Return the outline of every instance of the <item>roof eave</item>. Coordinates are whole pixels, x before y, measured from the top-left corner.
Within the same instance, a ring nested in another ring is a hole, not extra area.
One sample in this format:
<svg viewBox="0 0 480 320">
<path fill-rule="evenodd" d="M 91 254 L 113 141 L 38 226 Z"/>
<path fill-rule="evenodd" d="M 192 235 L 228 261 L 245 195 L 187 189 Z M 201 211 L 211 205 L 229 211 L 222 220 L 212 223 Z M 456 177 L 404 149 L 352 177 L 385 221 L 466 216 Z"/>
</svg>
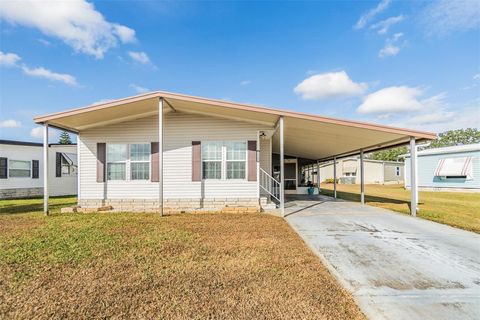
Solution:
<svg viewBox="0 0 480 320">
<path fill-rule="evenodd" d="M 393 127 L 382 125 L 356 121 L 338 119 L 315 115 L 250 105 L 220 100 L 211 99 L 174 93 L 159 91 L 155 91 L 149 93 L 110 101 L 103 103 L 40 116 L 35 117 L 34 120 L 36 123 L 41 124 L 63 117 L 71 116 L 82 113 L 95 111 L 144 100 L 156 98 L 175 99 L 179 100 L 206 104 L 254 112 L 267 113 L 274 115 L 321 122 L 347 126 L 387 132 L 400 135 L 415 137 L 416 139 L 431 140 L 437 138 L 435 133 Z M 79 132 L 72 128 L 63 128 L 75 132 Z M 58 123 L 57 127 L 62 127 Z"/>
</svg>

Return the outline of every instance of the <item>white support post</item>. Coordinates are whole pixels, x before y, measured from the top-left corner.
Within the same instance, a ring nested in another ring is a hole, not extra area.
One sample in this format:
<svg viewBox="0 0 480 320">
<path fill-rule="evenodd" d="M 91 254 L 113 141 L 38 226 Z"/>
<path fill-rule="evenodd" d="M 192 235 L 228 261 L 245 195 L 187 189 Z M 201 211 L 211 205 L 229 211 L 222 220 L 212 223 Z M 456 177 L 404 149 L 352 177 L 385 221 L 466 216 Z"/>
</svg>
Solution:
<svg viewBox="0 0 480 320">
<path fill-rule="evenodd" d="M 286 216 L 285 215 L 285 199 L 284 192 L 285 188 L 284 169 L 284 119 L 282 115 L 279 120 L 280 142 L 280 209 L 282 217 Z"/>
<path fill-rule="evenodd" d="M 364 204 L 365 204 L 365 192 L 364 173 L 364 154 L 363 150 L 360 150 L 360 175 L 361 193 L 361 203 Z"/>
<path fill-rule="evenodd" d="M 411 176 L 410 175 L 411 183 L 411 203 L 410 207 L 411 211 L 411 215 L 415 217 L 416 216 L 418 201 L 418 193 L 417 168 L 417 152 L 415 138 L 411 136 L 410 141 L 410 168 L 411 168 L 410 172 Z"/>
<path fill-rule="evenodd" d="M 318 160 L 317 162 L 317 176 L 316 174 L 318 189 L 320 195 L 320 165 Z"/>
<path fill-rule="evenodd" d="M 333 170 L 334 182 L 334 197 L 336 200 L 337 196 L 337 180 L 336 167 L 337 161 L 335 156 L 334 158 Z"/>
<path fill-rule="evenodd" d="M 79 205 L 80 201 L 81 197 L 82 199 L 81 192 L 81 173 L 80 169 L 81 165 L 81 161 L 80 138 L 80 134 L 78 131 L 77 138 L 77 205 Z"/>
<path fill-rule="evenodd" d="M 419 145 L 416 145 L 415 148 L 415 168 L 415 172 L 416 190 L 416 204 L 417 204 L 416 208 L 416 212 L 418 212 L 419 192 L 418 189 L 418 171 L 419 173 L 418 164 L 418 158 L 417 153 L 418 155 L 418 149 Z"/>
<path fill-rule="evenodd" d="M 158 141 L 159 151 L 158 149 L 159 156 L 158 162 L 159 184 L 159 210 L 160 216 L 163 216 L 163 98 L 159 98 L 158 111 L 159 115 L 158 126 Z"/>
<path fill-rule="evenodd" d="M 47 123 L 44 123 L 43 134 L 43 184 L 44 188 L 43 192 L 44 196 L 44 212 L 47 216 L 49 212 L 49 203 L 48 205 L 49 197 L 48 183 L 49 173 L 48 167 L 49 140 L 49 136 L 48 138 L 49 131 L 49 127 Z"/>
</svg>

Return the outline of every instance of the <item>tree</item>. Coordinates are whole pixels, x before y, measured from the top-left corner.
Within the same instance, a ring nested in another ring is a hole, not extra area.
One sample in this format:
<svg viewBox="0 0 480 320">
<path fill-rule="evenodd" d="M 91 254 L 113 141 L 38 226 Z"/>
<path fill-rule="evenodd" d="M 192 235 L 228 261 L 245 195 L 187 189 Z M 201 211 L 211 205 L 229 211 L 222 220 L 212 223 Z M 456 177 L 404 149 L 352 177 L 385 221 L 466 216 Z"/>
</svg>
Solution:
<svg viewBox="0 0 480 320">
<path fill-rule="evenodd" d="M 435 148 L 467 144 L 480 143 L 480 131 L 475 128 L 468 128 L 466 129 L 451 130 L 439 134 L 436 140 L 432 141 L 429 148 Z"/>
<path fill-rule="evenodd" d="M 62 131 L 61 135 L 60 133 L 59 144 L 72 144 L 72 143 L 71 139 L 69 135 L 66 131 Z"/>
<path fill-rule="evenodd" d="M 399 156 L 403 154 L 407 154 L 408 152 L 406 145 L 401 147 L 393 148 L 380 151 L 373 152 L 370 156 L 369 158 L 374 160 L 391 161 L 397 161 Z"/>
<path fill-rule="evenodd" d="M 459 145 L 471 144 L 476 143 L 480 143 L 480 130 L 473 128 L 468 128 L 466 129 L 451 130 L 439 134 L 437 139 L 433 140 L 428 148 L 435 148 Z M 403 147 L 400 147 L 374 152 L 369 156 L 370 159 L 386 161 L 394 161 L 398 160 L 399 155 L 410 153 L 406 146 Z"/>
</svg>

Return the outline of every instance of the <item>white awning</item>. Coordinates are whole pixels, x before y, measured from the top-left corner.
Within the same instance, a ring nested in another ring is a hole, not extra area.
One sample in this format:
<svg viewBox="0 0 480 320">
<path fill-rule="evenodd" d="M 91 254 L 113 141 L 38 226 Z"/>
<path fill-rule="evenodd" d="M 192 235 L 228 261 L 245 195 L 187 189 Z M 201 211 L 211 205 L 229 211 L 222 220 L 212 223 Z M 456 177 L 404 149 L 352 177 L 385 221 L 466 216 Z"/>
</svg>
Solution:
<svg viewBox="0 0 480 320">
<path fill-rule="evenodd" d="M 435 176 L 442 177 L 465 177 L 468 179 L 472 179 L 473 175 L 472 162 L 472 157 L 459 157 L 455 158 L 445 158 L 439 160 L 435 172 Z"/>
<path fill-rule="evenodd" d="M 69 165 L 77 166 L 78 165 L 77 160 L 77 155 L 72 153 L 62 153 L 62 156 Z"/>
</svg>

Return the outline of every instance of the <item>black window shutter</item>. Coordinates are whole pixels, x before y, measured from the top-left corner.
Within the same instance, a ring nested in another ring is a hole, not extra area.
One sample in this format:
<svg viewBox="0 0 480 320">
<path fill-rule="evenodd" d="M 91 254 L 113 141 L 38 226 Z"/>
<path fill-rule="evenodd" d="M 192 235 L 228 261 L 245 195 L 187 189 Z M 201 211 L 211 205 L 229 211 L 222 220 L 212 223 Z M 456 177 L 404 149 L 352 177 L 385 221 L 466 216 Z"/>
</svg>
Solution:
<svg viewBox="0 0 480 320">
<path fill-rule="evenodd" d="M 1 157 L 0 160 L 0 179 L 7 179 L 8 177 L 8 159 L 4 157 Z"/>
<path fill-rule="evenodd" d="M 34 179 L 38 179 L 39 177 L 39 160 L 32 160 L 32 178 Z"/>
<path fill-rule="evenodd" d="M 62 157 L 61 153 L 57 152 L 56 155 L 56 177 L 61 177 L 62 169 L 61 163 Z"/>
</svg>

